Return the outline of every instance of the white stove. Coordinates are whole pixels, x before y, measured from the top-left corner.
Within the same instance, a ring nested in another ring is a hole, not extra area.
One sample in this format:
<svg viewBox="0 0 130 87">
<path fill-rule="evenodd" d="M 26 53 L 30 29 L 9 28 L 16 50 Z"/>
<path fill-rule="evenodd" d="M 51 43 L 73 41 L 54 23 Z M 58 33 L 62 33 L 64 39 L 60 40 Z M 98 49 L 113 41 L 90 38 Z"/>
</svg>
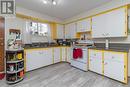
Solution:
<svg viewBox="0 0 130 87">
<path fill-rule="evenodd" d="M 80 41 L 79 45 L 80 43 L 80 45 L 73 46 L 72 50 L 72 54 L 73 54 L 73 50 L 76 49 L 80 49 L 78 48 L 82 49 L 82 58 L 78 58 L 76 59 L 72 58 L 71 61 L 71 66 L 75 67 L 84 71 L 88 71 L 88 48 L 93 46 L 93 42 L 90 43 L 90 41 L 86 42 L 88 41 Z M 85 42 L 86 43 L 81 43 L 81 42 Z M 84 44 L 82 47 L 81 44 Z M 86 45 L 85 46 L 85 44 L 86 44 Z M 73 56 L 72 55 L 72 57 L 73 57 Z"/>
</svg>

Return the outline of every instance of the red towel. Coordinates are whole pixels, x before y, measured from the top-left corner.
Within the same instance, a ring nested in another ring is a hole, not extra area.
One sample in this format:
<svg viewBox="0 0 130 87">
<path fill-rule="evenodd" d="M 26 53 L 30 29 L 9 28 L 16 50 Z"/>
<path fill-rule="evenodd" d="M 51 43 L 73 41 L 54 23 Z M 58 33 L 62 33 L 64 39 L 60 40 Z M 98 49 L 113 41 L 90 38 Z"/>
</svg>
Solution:
<svg viewBox="0 0 130 87">
<path fill-rule="evenodd" d="M 77 49 L 78 58 L 82 58 L 83 56 L 83 54 L 82 49 L 78 48 L 80 49 Z"/>
<path fill-rule="evenodd" d="M 83 56 L 83 54 L 82 49 L 78 48 L 76 49 L 74 49 L 73 52 L 73 58 L 76 59 L 84 57 Z"/>
<path fill-rule="evenodd" d="M 73 52 L 73 57 L 74 59 L 78 59 L 77 49 L 74 49 Z"/>
</svg>

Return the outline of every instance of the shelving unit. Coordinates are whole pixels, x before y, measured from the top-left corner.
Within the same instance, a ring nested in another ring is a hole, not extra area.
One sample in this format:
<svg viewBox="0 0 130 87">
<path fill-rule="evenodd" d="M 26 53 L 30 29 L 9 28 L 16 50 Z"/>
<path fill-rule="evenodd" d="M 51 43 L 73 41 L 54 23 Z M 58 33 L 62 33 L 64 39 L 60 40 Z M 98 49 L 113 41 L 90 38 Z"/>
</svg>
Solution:
<svg viewBox="0 0 130 87">
<path fill-rule="evenodd" d="M 22 79 L 23 81 L 24 75 L 24 50 L 14 50 L 16 51 L 12 50 L 14 51 L 10 50 L 6 50 L 6 79 L 8 84 L 13 84 L 21 81 Z"/>
<path fill-rule="evenodd" d="M 24 49 L 22 48 L 22 44 L 21 33 L 20 29 L 9 29 L 9 38 L 7 44 L 7 49 L 9 50 L 6 50 L 6 80 L 8 84 L 13 84 L 21 81 L 22 79 L 23 81 L 24 75 Z"/>
</svg>

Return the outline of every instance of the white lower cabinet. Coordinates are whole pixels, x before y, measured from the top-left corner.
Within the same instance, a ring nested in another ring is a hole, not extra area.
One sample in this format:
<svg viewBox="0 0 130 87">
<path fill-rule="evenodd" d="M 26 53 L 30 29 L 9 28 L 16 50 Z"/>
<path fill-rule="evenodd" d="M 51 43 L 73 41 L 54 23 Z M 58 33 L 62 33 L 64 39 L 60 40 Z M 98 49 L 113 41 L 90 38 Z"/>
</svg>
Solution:
<svg viewBox="0 0 130 87">
<path fill-rule="evenodd" d="M 62 57 L 62 61 L 66 61 L 67 54 L 66 56 L 67 53 L 66 52 L 66 47 L 61 47 Z"/>
<path fill-rule="evenodd" d="M 47 54 L 46 55 L 41 57 L 46 59 L 42 61 L 46 62 L 44 64 L 45 66 L 53 64 L 53 58 L 52 54 L 53 56 L 53 51 L 52 50 L 54 49 L 50 48 L 46 50 L 43 51 Z"/>
<path fill-rule="evenodd" d="M 54 48 L 54 63 L 57 63 L 61 61 L 61 54 L 60 47 L 56 47 L 58 48 Z"/>
<path fill-rule="evenodd" d="M 72 50 L 72 48 L 70 47 L 65 48 L 68 50 L 66 50 L 67 54 L 67 62 L 69 62 L 70 64 L 72 57 L 72 53 L 73 55 Z"/>
<path fill-rule="evenodd" d="M 127 83 L 127 74 L 126 70 L 127 66 L 125 63 L 126 58 L 126 56 L 127 58 L 126 53 L 114 52 L 106 52 L 108 51 L 104 52 L 104 75 L 111 78 L 122 82 Z"/>
<path fill-rule="evenodd" d="M 89 70 L 103 75 L 116 80 L 124 83 L 128 83 L 128 60 L 127 55 L 129 55 L 125 52 L 122 52 L 108 51 L 101 50 L 89 49 Z"/>
<path fill-rule="evenodd" d="M 42 56 L 38 54 L 41 54 L 37 51 L 26 51 L 26 71 L 30 71 L 36 69 L 41 66 L 42 63 L 40 62 L 42 62 L 40 58 L 42 58 L 39 56 Z M 38 64 L 37 65 L 37 63 L 38 63 Z"/>
<path fill-rule="evenodd" d="M 26 67 L 26 71 L 30 71 L 36 69 L 41 68 L 41 67 L 49 65 L 53 63 L 52 58 L 53 58 L 52 55 L 52 49 L 45 49 L 41 50 L 29 50 L 25 51 L 26 57 L 26 65 L 25 63 Z"/>
<path fill-rule="evenodd" d="M 50 48 L 36 49 L 25 50 L 24 53 L 25 51 L 25 68 L 26 70 L 24 71 L 29 71 L 33 70 L 49 65 L 63 61 L 66 62 L 70 62 L 71 58 L 71 48 L 69 47 L 53 47 L 55 48 Z"/>
<path fill-rule="evenodd" d="M 103 57 L 102 59 L 103 55 L 102 57 L 102 51 L 96 50 L 89 50 L 89 70 L 100 74 L 104 74 L 102 72 L 103 70 L 102 63 L 103 59 L 102 61 Z"/>
</svg>

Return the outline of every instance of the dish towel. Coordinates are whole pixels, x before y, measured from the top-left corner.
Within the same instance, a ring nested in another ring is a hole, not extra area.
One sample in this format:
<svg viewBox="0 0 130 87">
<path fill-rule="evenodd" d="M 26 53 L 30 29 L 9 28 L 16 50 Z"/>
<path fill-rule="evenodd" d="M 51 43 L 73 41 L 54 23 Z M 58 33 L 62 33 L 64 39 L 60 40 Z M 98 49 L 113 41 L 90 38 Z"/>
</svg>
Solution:
<svg viewBox="0 0 130 87">
<path fill-rule="evenodd" d="M 77 49 L 73 49 L 73 59 L 78 59 Z"/>
<path fill-rule="evenodd" d="M 82 58 L 83 56 L 83 54 L 82 49 L 78 48 L 77 50 L 78 58 Z"/>
<path fill-rule="evenodd" d="M 78 48 L 77 49 L 73 49 L 73 59 L 76 59 L 84 57 L 83 56 L 83 54 L 82 49 Z"/>
</svg>

